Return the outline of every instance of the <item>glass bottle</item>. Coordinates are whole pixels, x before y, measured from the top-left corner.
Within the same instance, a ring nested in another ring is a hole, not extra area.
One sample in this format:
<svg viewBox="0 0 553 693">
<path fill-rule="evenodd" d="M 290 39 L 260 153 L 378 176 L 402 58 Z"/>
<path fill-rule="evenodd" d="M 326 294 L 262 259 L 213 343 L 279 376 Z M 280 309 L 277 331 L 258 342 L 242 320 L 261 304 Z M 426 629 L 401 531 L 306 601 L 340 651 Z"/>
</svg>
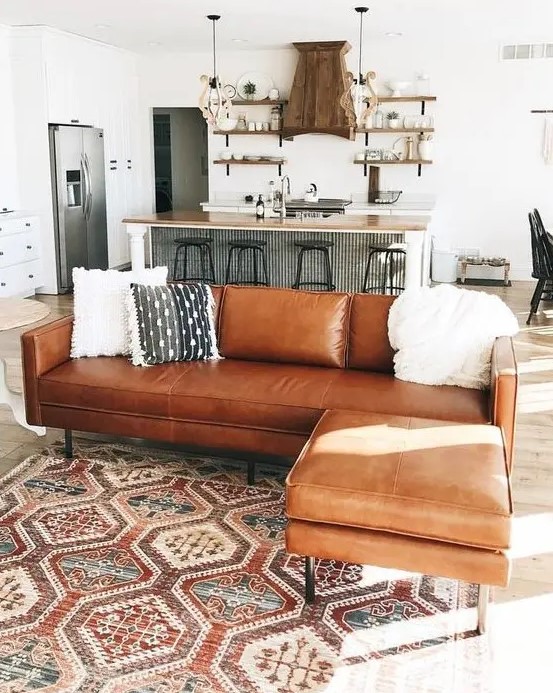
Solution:
<svg viewBox="0 0 553 693">
<path fill-rule="evenodd" d="M 257 202 L 255 211 L 256 213 L 256 218 L 260 219 L 264 218 L 265 214 L 265 205 L 263 201 L 263 196 L 260 194 Z"/>
<path fill-rule="evenodd" d="M 275 106 L 271 109 L 270 120 L 270 131 L 280 131 L 282 128 L 281 111 L 280 106 Z"/>
<path fill-rule="evenodd" d="M 236 127 L 237 130 L 247 130 L 246 113 L 239 113 L 238 115 L 238 119 Z"/>
<path fill-rule="evenodd" d="M 430 95 L 430 79 L 428 74 L 424 73 L 419 73 L 416 77 L 416 92 L 418 96 L 426 96 Z"/>
<path fill-rule="evenodd" d="M 373 119 L 373 127 L 376 128 L 383 128 L 384 124 L 384 118 L 383 113 L 379 107 L 374 114 Z"/>
<path fill-rule="evenodd" d="M 269 192 L 267 200 L 267 204 L 269 208 L 273 208 L 274 204 L 275 196 L 275 182 L 276 181 L 273 180 L 269 181 Z"/>
</svg>

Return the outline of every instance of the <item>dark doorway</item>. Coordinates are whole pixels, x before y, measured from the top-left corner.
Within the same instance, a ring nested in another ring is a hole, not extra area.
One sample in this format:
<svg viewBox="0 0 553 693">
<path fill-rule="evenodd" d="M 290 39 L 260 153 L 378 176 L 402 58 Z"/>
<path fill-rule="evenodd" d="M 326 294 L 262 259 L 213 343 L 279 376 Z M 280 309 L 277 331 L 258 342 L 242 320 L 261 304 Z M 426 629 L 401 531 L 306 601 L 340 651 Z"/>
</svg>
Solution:
<svg viewBox="0 0 553 693">
<path fill-rule="evenodd" d="M 209 197 L 207 155 L 207 125 L 198 108 L 155 108 L 153 114 L 156 212 L 175 210 L 201 210 L 200 203 L 208 201 Z"/>
</svg>

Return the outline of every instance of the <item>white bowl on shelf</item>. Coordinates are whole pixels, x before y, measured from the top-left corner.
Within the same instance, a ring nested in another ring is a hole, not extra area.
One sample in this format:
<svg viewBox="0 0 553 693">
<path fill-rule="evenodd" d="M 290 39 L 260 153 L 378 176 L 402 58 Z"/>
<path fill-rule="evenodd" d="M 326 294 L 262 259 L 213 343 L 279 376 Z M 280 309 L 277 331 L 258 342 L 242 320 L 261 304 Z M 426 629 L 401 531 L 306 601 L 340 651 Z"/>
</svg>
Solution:
<svg viewBox="0 0 553 693">
<path fill-rule="evenodd" d="M 395 97 L 399 97 L 403 96 L 402 92 L 406 91 L 411 85 L 410 81 L 391 80 L 386 83 L 386 85 L 392 92 L 391 96 Z"/>
<path fill-rule="evenodd" d="M 237 123 L 237 119 L 227 118 L 221 118 L 217 124 L 217 129 L 223 131 L 230 131 L 236 129 Z"/>
</svg>

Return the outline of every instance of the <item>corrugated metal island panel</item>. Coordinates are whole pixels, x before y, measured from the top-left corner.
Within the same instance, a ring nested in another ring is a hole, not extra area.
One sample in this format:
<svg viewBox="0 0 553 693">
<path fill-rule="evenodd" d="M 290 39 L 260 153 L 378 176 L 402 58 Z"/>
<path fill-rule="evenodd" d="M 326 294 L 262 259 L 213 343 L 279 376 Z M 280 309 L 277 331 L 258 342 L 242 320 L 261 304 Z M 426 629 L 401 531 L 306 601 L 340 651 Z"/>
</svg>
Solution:
<svg viewBox="0 0 553 693">
<path fill-rule="evenodd" d="M 174 240 L 180 238 L 213 238 L 212 249 L 217 283 L 224 283 L 230 240 L 262 239 L 268 241 L 265 249 L 269 271 L 269 281 L 272 286 L 291 287 L 295 279 L 297 258 L 299 249 L 294 245 L 295 241 L 315 238 L 335 242 L 329 252 L 337 291 L 361 291 L 370 246 L 384 246 L 405 241 L 402 234 L 367 234 L 357 233 L 289 231 L 265 231 L 152 227 L 152 253 L 154 265 L 167 265 L 172 277 L 176 246 Z M 303 281 L 322 281 L 324 277 L 321 253 L 307 253 L 304 260 Z M 384 260 L 380 256 L 373 259 L 370 281 L 373 293 L 382 293 L 381 287 L 383 282 Z M 188 249 L 188 276 L 200 276 L 201 272 L 199 249 Z M 242 279 L 253 279 L 252 253 L 243 253 L 246 257 Z M 394 286 L 404 286 L 404 262 L 402 261 L 394 274 Z M 180 265 L 178 279 L 182 278 Z M 391 293 L 388 285 L 386 293 Z"/>
</svg>

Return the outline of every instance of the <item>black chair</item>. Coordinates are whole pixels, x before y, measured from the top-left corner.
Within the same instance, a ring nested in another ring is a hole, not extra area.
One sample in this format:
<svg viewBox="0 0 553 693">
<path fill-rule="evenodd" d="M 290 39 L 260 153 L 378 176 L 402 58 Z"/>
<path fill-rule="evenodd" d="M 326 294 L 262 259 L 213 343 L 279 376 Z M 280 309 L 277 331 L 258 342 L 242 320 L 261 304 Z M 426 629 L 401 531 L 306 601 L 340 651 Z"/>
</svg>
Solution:
<svg viewBox="0 0 553 693">
<path fill-rule="evenodd" d="M 173 240 L 177 246 L 175 254 L 173 273 L 173 280 L 178 281 L 201 281 L 207 283 L 216 283 L 215 271 L 211 247 L 214 239 L 208 238 L 184 238 Z M 201 272 L 200 276 L 188 276 L 188 263 L 189 257 L 188 253 L 189 249 L 197 249 L 199 253 L 200 266 Z M 182 270 L 179 276 L 179 264 L 182 264 Z"/>
<path fill-rule="evenodd" d="M 333 276 L 332 267 L 330 259 L 329 249 L 335 245 L 333 241 L 313 239 L 296 241 L 294 245 L 300 249 L 298 255 L 297 261 L 296 276 L 292 288 L 297 289 L 303 286 L 320 287 L 327 291 L 334 291 L 336 288 L 333 282 Z M 302 280 L 303 266 L 305 255 L 309 253 L 316 253 L 322 258 L 323 264 L 323 280 Z"/>
<path fill-rule="evenodd" d="M 534 209 L 528 216 L 530 225 L 532 254 L 532 276 L 538 280 L 533 294 L 531 300 L 530 312 L 527 319 L 526 324 L 530 324 L 532 316 L 537 313 L 539 305 L 542 300 L 553 300 L 553 241 L 551 236 L 545 229 L 538 210 Z"/>
<path fill-rule="evenodd" d="M 384 246 L 370 246 L 363 284 L 362 292 L 367 293 L 375 293 L 395 295 L 399 295 L 404 289 L 403 284 L 394 284 L 394 280 L 395 274 L 398 269 L 403 270 L 405 264 L 406 250 L 403 248 Z M 378 277 L 378 284 L 370 284 L 373 276 Z M 384 260 L 382 264 L 382 255 L 384 255 Z"/>
<path fill-rule="evenodd" d="M 250 240 L 238 240 L 229 242 L 229 249 L 225 277 L 225 284 L 235 284 L 261 286 L 270 286 L 270 283 L 265 249 L 267 242 L 266 240 L 252 239 Z M 243 279 L 242 275 L 245 269 L 245 263 L 249 253 L 251 259 L 252 279 Z M 236 256 L 236 268 L 233 280 L 231 276 L 233 261 Z M 263 275 L 263 280 L 260 276 L 260 262 Z"/>
</svg>

